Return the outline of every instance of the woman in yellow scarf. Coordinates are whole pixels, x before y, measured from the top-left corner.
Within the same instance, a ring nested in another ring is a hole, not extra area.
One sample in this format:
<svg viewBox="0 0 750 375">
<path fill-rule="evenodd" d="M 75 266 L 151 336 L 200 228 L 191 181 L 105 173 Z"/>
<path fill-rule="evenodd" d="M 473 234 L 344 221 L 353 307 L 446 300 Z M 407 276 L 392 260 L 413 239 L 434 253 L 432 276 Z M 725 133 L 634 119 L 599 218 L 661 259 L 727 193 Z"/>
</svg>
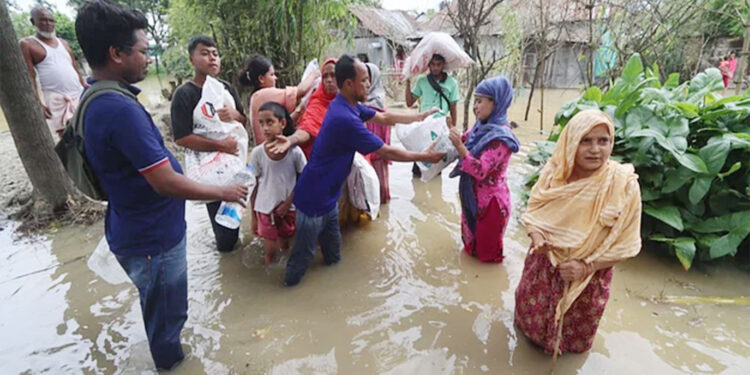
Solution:
<svg viewBox="0 0 750 375">
<path fill-rule="evenodd" d="M 612 266 L 625 259 L 635 256 L 641 249 L 640 225 L 641 207 L 640 188 L 632 165 L 619 163 L 609 159 L 614 143 L 614 126 L 609 116 L 598 110 L 587 110 L 576 114 L 562 131 L 553 154 L 541 172 L 539 180 L 533 187 L 526 212 L 523 219 L 532 242 L 516 294 L 515 325 L 531 340 L 544 348 L 547 353 L 582 352 L 590 349 L 608 298 L 613 271 Z"/>
</svg>

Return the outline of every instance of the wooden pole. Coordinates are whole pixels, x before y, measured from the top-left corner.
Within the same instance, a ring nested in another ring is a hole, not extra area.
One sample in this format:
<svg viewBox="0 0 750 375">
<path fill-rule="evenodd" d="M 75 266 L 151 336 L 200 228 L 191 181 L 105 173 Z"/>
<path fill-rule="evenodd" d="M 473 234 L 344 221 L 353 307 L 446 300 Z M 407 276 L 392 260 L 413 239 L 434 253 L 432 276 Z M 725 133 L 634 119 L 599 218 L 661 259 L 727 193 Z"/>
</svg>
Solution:
<svg viewBox="0 0 750 375">
<path fill-rule="evenodd" d="M 740 56 L 739 67 L 735 72 L 735 78 L 734 76 L 735 86 L 735 92 L 737 95 L 741 94 L 743 81 L 748 67 L 748 56 L 750 53 L 750 23 L 744 23 L 745 33 L 744 37 L 743 46 Z"/>
</svg>

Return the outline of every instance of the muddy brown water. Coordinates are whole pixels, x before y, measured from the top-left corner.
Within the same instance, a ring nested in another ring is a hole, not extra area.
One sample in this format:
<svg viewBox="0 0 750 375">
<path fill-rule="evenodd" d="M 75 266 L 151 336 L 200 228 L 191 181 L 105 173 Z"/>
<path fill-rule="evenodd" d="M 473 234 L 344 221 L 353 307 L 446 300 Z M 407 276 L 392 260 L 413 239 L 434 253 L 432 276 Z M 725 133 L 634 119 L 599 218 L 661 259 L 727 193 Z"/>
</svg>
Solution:
<svg viewBox="0 0 750 375">
<path fill-rule="evenodd" d="M 505 235 L 505 262 L 500 265 L 481 264 L 461 251 L 457 182 L 445 174 L 426 184 L 411 178 L 410 163 L 393 163 L 390 182 L 393 200 L 382 208 L 382 217 L 365 226 L 348 228 L 344 233 L 341 263 L 331 267 L 323 266 L 319 256 L 299 286 L 290 289 L 282 287 L 283 265 L 262 266 L 262 244 L 244 228 L 239 250 L 223 255 L 213 250 L 213 239 L 204 206 L 188 203 L 189 319 L 181 336 L 188 355 L 174 374 L 547 374 L 551 360 L 513 327 L 514 292 L 521 273 L 528 242 L 523 227 L 513 220 Z M 0 236 L 0 373 L 153 374 L 136 291 L 129 282 L 119 283 L 123 275 L 119 268 L 88 267 L 88 258 L 100 242 L 104 225 L 62 228 L 33 238 L 16 239 L 14 222 L 4 222 Z M 728 264 L 710 264 L 685 273 L 675 260 L 644 252 L 616 267 L 611 296 L 591 352 L 564 355 L 557 361 L 557 374 L 745 374 L 750 372 L 750 329 L 746 328 L 750 307 L 735 298 L 750 297 L 750 276 Z M 525 146 L 513 159 L 509 176 L 517 216 L 522 179 L 532 170 L 522 162 L 532 140 L 539 139 L 538 128 L 523 126 L 517 131 Z M 690 301 L 670 304 L 667 297 L 727 296 L 737 303 L 721 304 Z"/>
</svg>

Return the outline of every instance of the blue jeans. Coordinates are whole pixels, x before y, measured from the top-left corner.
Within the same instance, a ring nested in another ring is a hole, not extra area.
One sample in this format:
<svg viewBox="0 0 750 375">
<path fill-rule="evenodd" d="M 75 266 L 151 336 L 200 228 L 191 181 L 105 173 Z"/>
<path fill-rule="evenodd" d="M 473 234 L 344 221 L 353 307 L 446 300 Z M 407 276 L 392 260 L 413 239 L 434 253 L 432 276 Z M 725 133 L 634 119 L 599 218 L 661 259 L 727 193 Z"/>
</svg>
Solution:
<svg viewBox="0 0 750 375">
<path fill-rule="evenodd" d="M 138 289 L 143 318 L 149 343 L 151 354 L 157 368 L 162 369 L 170 369 L 184 358 L 180 342 L 180 333 L 187 318 L 187 273 L 186 250 L 186 236 L 175 247 L 152 256 L 127 256 L 115 255 L 118 261 Z"/>
<path fill-rule="evenodd" d="M 340 259 L 341 235 L 338 219 L 338 206 L 327 213 L 320 216 L 308 216 L 298 210 L 296 214 L 296 237 L 286 268 L 284 284 L 289 287 L 298 284 L 314 258 L 318 242 L 320 243 L 324 261 L 326 265 L 336 264 Z"/>
</svg>

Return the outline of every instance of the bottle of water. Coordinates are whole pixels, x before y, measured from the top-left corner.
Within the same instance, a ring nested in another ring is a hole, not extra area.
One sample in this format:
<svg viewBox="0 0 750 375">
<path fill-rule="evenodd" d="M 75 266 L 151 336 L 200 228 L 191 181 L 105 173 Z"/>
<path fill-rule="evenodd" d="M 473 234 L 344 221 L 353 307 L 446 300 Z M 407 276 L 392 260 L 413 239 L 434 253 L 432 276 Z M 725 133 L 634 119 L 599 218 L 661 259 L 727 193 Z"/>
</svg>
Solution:
<svg viewBox="0 0 750 375">
<path fill-rule="evenodd" d="M 243 216 L 245 208 L 241 204 L 234 202 L 222 202 L 216 214 L 215 219 L 216 223 L 230 229 L 238 229 Z M 249 204 L 249 197 L 255 185 L 255 177 L 252 165 L 248 164 L 246 170 L 236 175 L 235 183 L 245 184 L 248 188 L 248 197 L 246 197 L 245 202 Z"/>
</svg>

